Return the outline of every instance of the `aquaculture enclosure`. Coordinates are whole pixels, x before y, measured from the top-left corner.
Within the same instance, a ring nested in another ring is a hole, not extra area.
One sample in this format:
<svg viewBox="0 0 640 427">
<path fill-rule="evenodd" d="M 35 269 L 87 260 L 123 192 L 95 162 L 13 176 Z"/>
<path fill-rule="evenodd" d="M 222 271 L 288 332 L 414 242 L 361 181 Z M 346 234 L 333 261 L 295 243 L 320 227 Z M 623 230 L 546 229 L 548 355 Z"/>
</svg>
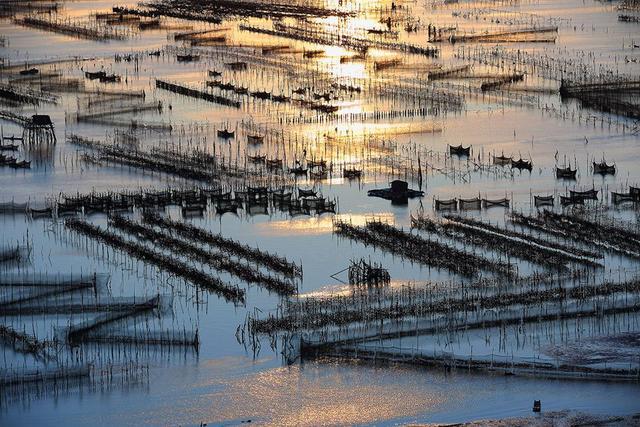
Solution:
<svg viewBox="0 0 640 427">
<path fill-rule="evenodd" d="M 318 425 L 457 423 L 475 419 L 529 416 L 534 401 L 541 400 L 541 412 L 579 408 L 586 412 L 631 417 L 639 411 L 640 343 L 640 132 L 640 14 L 637 1 L 562 1 L 248 0 L 157 0 L 141 2 L 38 0 L 0 3 L 0 407 L 0 424 L 193 425 L 209 424 Z"/>
</svg>

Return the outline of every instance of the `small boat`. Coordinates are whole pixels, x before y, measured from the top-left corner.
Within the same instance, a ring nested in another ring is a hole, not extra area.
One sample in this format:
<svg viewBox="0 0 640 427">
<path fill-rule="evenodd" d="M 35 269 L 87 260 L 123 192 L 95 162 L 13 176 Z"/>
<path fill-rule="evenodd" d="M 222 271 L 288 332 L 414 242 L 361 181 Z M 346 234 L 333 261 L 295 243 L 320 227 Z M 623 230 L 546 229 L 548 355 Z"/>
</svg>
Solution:
<svg viewBox="0 0 640 427">
<path fill-rule="evenodd" d="M 257 92 L 252 92 L 251 95 L 256 98 L 264 100 L 268 100 L 271 99 L 271 95 L 269 92 L 263 91 L 255 91 Z"/>
<path fill-rule="evenodd" d="M 221 72 L 214 70 L 208 70 L 208 75 L 211 77 L 218 77 L 222 76 L 222 72 Z"/>
<path fill-rule="evenodd" d="M 268 194 L 269 190 L 266 186 L 262 186 L 256 187 L 248 186 L 247 189 L 247 194 L 250 196 L 255 196 L 266 197 Z"/>
<path fill-rule="evenodd" d="M 451 146 L 450 144 L 449 149 L 449 154 L 463 157 L 461 156 L 467 156 L 467 158 L 470 154 L 470 150 L 471 146 L 465 147 L 461 145 L 455 146 Z"/>
<path fill-rule="evenodd" d="M 228 139 L 233 138 L 235 134 L 235 131 L 230 131 L 226 129 L 222 129 L 217 131 L 217 135 L 219 138 Z"/>
<path fill-rule="evenodd" d="M 57 211 L 57 216 L 71 216 L 79 214 L 81 212 L 81 208 L 77 206 L 73 205 L 58 204 Z"/>
<path fill-rule="evenodd" d="M 616 174 L 616 166 L 614 165 L 608 165 L 603 159 L 603 161 L 599 163 L 593 162 L 593 172 L 594 174 L 607 175 L 607 174 L 614 175 Z"/>
<path fill-rule="evenodd" d="M 496 165 L 504 166 L 505 165 L 511 164 L 512 160 L 512 157 L 509 157 L 502 155 L 498 156 L 494 156 L 493 163 Z"/>
<path fill-rule="evenodd" d="M 307 162 L 307 166 L 310 168 L 320 167 L 321 168 L 326 168 L 327 164 L 326 160 L 308 160 Z"/>
<path fill-rule="evenodd" d="M 250 144 L 256 145 L 261 144 L 264 142 L 264 136 L 258 135 L 248 135 L 247 138 L 247 142 Z"/>
<path fill-rule="evenodd" d="M 17 161 L 18 160 L 14 157 L 10 157 L 0 156 L 0 165 L 7 166 L 13 166 Z"/>
<path fill-rule="evenodd" d="M 633 196 L 635 201 L 640 201 L 640 187 L 638 187 L 630 186 L 629 191 L 629 193 Z"/>
<path fill-rule="evenodd" d="M 28 75 L 37 75 L 39 72 L 40 71 L 36 68 L 32 68 L 28 69 L 22 70 L 18 73 L 23 76 Z"/>
<path fill-rule="evenodd" d="M 32 218 L 41 218 L 52 217 L 53 215 L 53 208 L 49 207 L 47 207 L 40 209 L 36 209 L 30 208 L 29 210 L 29 214 L 30 214 Z"/>
<path fill-rule="evenodd" d="M 612 200 L 613 204 L 616 205 L 623 204 L 621 203 L 633 202 L 635 201 L 634 196 L 630 193 L 618 193 L 613 191 L 611 192 Z"/>
<path fill-rule="evenodd" d="M 343 178 L 352 179 L 361 178 L 362 174 L 362 170 L 353 168 L 352 169 L 344 168 L 343 171 Z"/>
<path fill-rule="evenodd" d="M 281 169 L 282 167 L 282 160 L 280 159 L 267 159 L 266 161 L 266 165 L 268 169 Z"/>
<path fill-rule="evenodd" d="M 216 214 L 220 215 L 224 215 L 226 213 L 237 213 L 238 205 L 234 203 L 226 203 L 228 204 L 221 205 L 216 207 Z"/>
<path fill-rule="evenodd" d="M 271 99 L 275 102 L 279 102 L 284 103 L 289 102 L 290 98 L 287 97 L 283 95 L 273 95 Z"/>
<path fill-rule="evenodd" d="M 18 150 L 19 146 L 16 144 L 3 144 L 5 145 L 0 145 L 0 151 L 14 151 Z"/>
<path fill-rule="evenodd" d="M 93 72 L 85 71 L 85 77 L 89 79 L 90 80 L 96 80 L 106 76 L 106 72 L 102 71 Z"/>
<path fill-rule="evenodd" d="M 311 189 L 306 190 L 304 189 L 300 189 L 299 187 L 298 191 L 299 197 L 303 198 L 304 197 L 316 197 L 317 194 L 315 190 Z"/>
<path fill-rule="evenodd" d="M 559 179 L 571 179 L 575 180 L 577 171 L 578 170 L 574 169 L 572 170 L 570 167 L 564 168 L 556 167 L 556 177 Z"/>
<path fill-rule="evenodd" d="M 232 62 L 224 64 L 230 69 L 236 71 L 246 70 L 247 68 L 247 62 L 238 61 L 236 62 Z"/>
<path fill-rule="evenodd" d="M 121 78 L 117 75 L 113 74 L 111 75 L 106 75 L 99 77 L 99 81 L 103 83 L 110 83 L 119 82 Z"/>
<path fill-rule="evenodd" d="M 598 200 L 598 194 L 599 190 L 591 189 L 592 190 L 580 191 L 570 190 L 570 197 L 575 198 L 581 198 L 584 200 Z"/>
<path fill-rule="evenodd" d="M 309 173 L 311 177 L 312 178 L 318 180 L 326 179 L 328 176 L 328 171 L 325 169 L 319 169 L 321 170 L 314 171 L 310 171 Z"/>
<path fill-rule="evenodd" d="M 303 88 L 299 88 L 292 90 L 293 95 L 294 94 L 303 95 L 306 93 L 307 89 Z"/>
<path fill-rule="evenodd" d="M 150 19 L 152 20 L 142 21 L 138 24 L 139 29 L 142 30 L 155 29 L 160 27 L 160 20 L 158 19 Z"/>
<path fill-rule="evenodd" d="M 582 205 L 583 205 L 585 199 L 581 197 L 563 196 L 561 194 L 560 199 L 561 206 Z"/>
<path fill-rule="evenodd" d="M 236 87 L 233 89 L 234 93 L 244 95 L 248 94 L 248 88 L 244 87 Z"/>
<path fill-rule="evenodd" d="M 187 54 L 177 54 L 176 57 L 178 62 L 192 62 L 197 61 L 201 58 L 200 57 L 199 55 Z"/>
<path fill-rule="evenodd" d="M 288 192 L 276 192 L 272 194 L 273 200 L 273 202 L 277 204 L 289 204 L 291 201 L 292 197 L 292 193 Z"/>
<path fill-rule="evenodd" d="M 267 204 L 254 204 L 247 206 L 246 210 L 247 214 L 252 215 L 268 215 L 269 213 Z"/>
<path fill-rule="evenodd" d="M 324 55 L 325 51 L 323 50 L 311 50 L 303 52 L 303 56 L 305 58 L 314 58 L 319 57 Z"/>
<path fill-rule="evenodd" d="M 17 161 L 9 165 L 13 168 L 16 169 L 30 169 L 31 163 L 30 161 L 23 160 L 21 161 Z"/>
<path fill-rule="evenodd" d="M 518 160 L 512 160 L 511 163 L 511 167 L 514 169 L 525 170 L 532 171 L 532 162 L 526 160 L 520 159 Z"/>
<path fill-rule="evenodd" d="M 294 174 L 292 175 L 299 176 L 306 175 L 307 173 L 307 169 L 306 169 L 301 166 L 297 166 L 289 169 L 289 173 Z"/>
<path fill-rule="evenodd" d="M 315 212 L 319 215 L 321 215 L 325 213 L 336 213 L 336 202 L 332 201 L 326 201 L 322 206 L 318 206 Z"/>
<path fill-rule="evenodd" d="M 264 164 L 266 160 L 266 155 L 249 155 L 248 158 L 251 163 L 258 164 Z"/>
<path fill-rule="evenodd" d="M 206 206 L 200 205 L 187 205 L 181 208 L 181 209 L 183 217 L 197 217 L 202 216 L 205 210 L 206 210 Z"/>
<path fill-rule="evenodd" d="M 536 207 L 545 206 L 554 206 L 554 197 L 555 196 L 552 195 L 548 196 L 534 196 L 534 204 Z"/>
<path fill-rule="evenodd" d="M 155 50 L 148 53 L 149 56 L 154 56 L 159 57 L 161 55 L 161 51 L 159 50 Z"/>
<path fill-rule="evenodd" d="M 392 180 L 390 188 L 375 189 L 369 190 L 367 194 L 371 197 L 379 197 L 387 200 L 391 200 L 394 204 L 407 204 L 409 198 L 422 197 L 424 196 L 424 192 L 419 190 L 409 189 L 407 181 L 397 180 Z"/>
</svg>

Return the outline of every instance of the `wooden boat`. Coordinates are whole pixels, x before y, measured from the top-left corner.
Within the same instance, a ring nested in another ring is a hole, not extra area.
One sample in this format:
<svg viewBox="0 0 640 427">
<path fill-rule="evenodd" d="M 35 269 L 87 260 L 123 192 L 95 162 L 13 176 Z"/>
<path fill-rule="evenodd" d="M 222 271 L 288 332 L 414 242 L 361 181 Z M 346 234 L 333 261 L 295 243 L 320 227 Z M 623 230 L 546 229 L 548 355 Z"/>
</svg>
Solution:
<svg viewBox="0 0 640 427">
<path fill-rule="evenodd" d="M 532 171 L 532 162 L 526 160 L 521 159 L 517 160 L 512 160 L 511 163 L 511 167 L 515 169 Z"/>
<path fill-rule="evenodd" d="M 271 95 L 269 92 L 263 91 L 258 91 L 254 92 L 251 92 L 251 95 L 256 98 L 264 100 L 268 100 L 271 99 Z"/>
<path fill-rule="evenodd" d="M 17 161 L 9 165 L 13 168 L 16 169 L 30 169 L 31 163 L 30 161 L 23 160 L 21 161 Z"/>
<path fill-rule="evenodd" d="M 30 214 L 32 218 L 45 218 L 52 217 L 53 215 L 53 208 L 49 207 L 47 207 L 40 209 L 36 209 L 30 208 L 29 210 L 29 214 Z"/>
<path fill-rule="evenodd" d="M 318 180 L 326 179 L 328 176 L 328 172 L 325 168 L 316 171 L 311 170 L 309 173 L 311 177 L 312 178 Z"/>
<path fill-rule="evenodd" d="M 336 213 L 336 202 L 332 201 L 327 201 L 321 206 L 316 209 L 316 214 L 321 215 L 325 213 Z"/>
<path fill-rule="evenodd" d="M 85 71 L 85 77 L 89 79 L 90 80 L 96 80 L 106 76 L 106 72 L 105 71 L 101 71 L 93 72 Z"/>
<path fill-rule="evenodd" d="M 0 165 L 7 166 L 11 166 L 15 164 L 17 160 L 15 157 L 12 157 L 0 156 Z"/>
<path fill-rule="evenodd" d="M 237 213 L 238 205 L 234 203 L 225 203 L 227 204 L 221 205 L 216 207 L 216 214 L 220 215 L 224 215 L 226 213 Z"/>
<path fill-rule="evenodd" d="M 199 55 L 187 54 L 177 54 L 176 57 L 178 62 L 190 62 L 197 61 L 201 58 L 200 57 Z"/>
<path fill-rule="evenodd" d="M 581 198 L 584 200 L 597 200 L 598 198 L 598 194 L 599 190 L 592 189 L 590 190 L 582 191 L 578 191 L 570 190 L 570 197 L 575 198 Z"/>
<path fill-rule="evenodd" d="M 575 180 L 576 176 L 577 170 L 573 170 L 569 167 L 565 168 L 556 167 L 556 177 L 559 179 L 571 179 Z"/>
<path fill-rule="evenodd" d="M 450 144 L 449 148 L 449 152 L 451 155 L 462 156 L 467 156 L 467 158 L 470 154 L 470 150 L 471 146 L 465 147 L 461 145 L 457 146 L 451 146 Z"/>
<path fill-rule="evenodd" d="M 307 162 L 307 166 L 310 168 L 320 167 L 321 168 L 326 168 L 327 164 L 326 160 L 308 160 Z"/>
<path fill-rule="evenodd" d="M 121 78 L 120 77 L 120 76 L 114 74 L 110 75 L 106 75 L 99 77 L 99 81 L 103 83 L 108 83 L 119 82 Z"/>
<path fill-rule="evenodd" d="M 266 160 L 266 155 L 249 155 L 248 158 L 251 163 L 258 164 L 264 164 Z"/>
<path fill-rule="evenodd" d="M 65 216 L 71 216 L 80 214 L 81 210 L 81 207 L 74 205 L 58 204 L 57 209 L 57 215 L 58 217 Z"/>
<path fill-rule="evenodd" d="M 311 189 L 306 190 L 304 189 L 300 189 L 299 187 L 298 191 L 299 197 L 303 198 L 304 197 L 315 197 L 317 194 L 315 190 Z"/>
<path fill-rule="evenodd" d="M 534 196 L 534 204 L 536 207 L 545 206 L 554 206 L 554 196 L 552 195 L 550 196 Z"/>
<path fill-rule="evenodd" d="M 636 201 L 634 197 L 631 193 L 620 193 L 612 191 L 611 194 L 612 198 L 612 202 L 614 205 L 618 205 L 624 203 L 630 202 L 632 203 Z"/>
<path fill-rule="evenodd" d="M 344 168 L 343 171 L 343 178 L 352 179 L 361 178 L 362 174 L 362 170 L 353 168 L 352 169 Z"/>
<path fill-rule="evenodd" d="M 30 69 L 21 70 L 19 73 L 19 74 L 24 76 L 29 75 L 35 75 L 39 73 L 39 70 L 36 68 L 28 68 Z"/>
<path fill-rule="evenodd" d="M 593 162 L 593 170 L 594 174 L 607 175 L 607 174 L 614 175 L 616 174 L 616 166 L 614 165 L 608 165 L 603 159 L 603 161 L 599 163 Z"/>
<path fill-rule="evenodd" d="M 264 136 L 258 135 L 247 135 L 247 142 L 250 144 L 256 145 L 261 144 L 264 142 Z"/>
<path fill-rule="evenodd" d="M 302 167 L 303 166 L 296 166 L 292 168 L 289 168 L 289 173 L 294 174 L 292 175 L 299 176 L 306 175 L 307 173 L 307 169 Z"/>
<path fill-rule="evenodd" d="M 230 131 L 226 129 L 221 129 L 223 130 L 217 130 L 217 135 L 219 138 L 228 139 L 233 138 L 235 134 L 235 131 Z"/>
<path fill-rule="evenodd" d="M 183 217 L 199 217 L 203 215 L 205 210 L 206 210 L 206 206 L 200 205 L 186 205 L 181 208 L 182 213 Z"/>
<path fill-rule="evenodd" d="M 282 160 L 280 159 L 268 159 L 267 158 L 266 163 L 267 168 L 271 170 L 276 169 L 281 169 L 282 167 Z"/>
<path fill-rule="evenodd" d="M 230 69 L 235 71 L 239 71 L 246 70 L 247 68 L 247 62 L 238 61 L 236 62 L 232 62 L 224 64 Z"/>
<path fill-rule="evenodd" d="M 292 193 L 288 192 L 276 192 L 272 194 L 273 201 L 274 203 L 279 204 L 289 204 L 291 201 L 292 197 Z"/>
<path fill-rule="evenodd" d="M 7 203 L 0 203 L 0 213 L 23 213 L 27 212 L 28 206 L 27 202 L 26 203 L 5 202 Z"/>
<path fill-rule="evenodd" d="M 580 197 L 562 196 L 561 194 L 560 199 L 561 206 L 582 205 L 584 204 L 584 199 Z"/>
<path fill-rule="evenodd" d="M 494 156 L 493 160 L 493 164 L 502 166 L 511 164 L 512 160 L 512 157 L 509 157 L 502 155 L 498 156 Z"/>
</svg>

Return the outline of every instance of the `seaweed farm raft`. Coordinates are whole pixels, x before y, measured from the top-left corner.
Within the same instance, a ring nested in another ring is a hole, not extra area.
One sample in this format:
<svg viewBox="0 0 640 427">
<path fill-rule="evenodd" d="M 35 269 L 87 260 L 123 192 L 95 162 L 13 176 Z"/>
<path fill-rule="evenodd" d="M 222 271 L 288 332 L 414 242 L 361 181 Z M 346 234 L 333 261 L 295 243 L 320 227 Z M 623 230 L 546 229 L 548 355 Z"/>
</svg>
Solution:
<svg viewBox="0 0 640 427">
<path fill-rule="evenodd" d="M 0 426 L 359 425 L 639 425 L 640 419 L 640 3 L 636 0 L 418 0 L 0 0 Z"/>
</svg>

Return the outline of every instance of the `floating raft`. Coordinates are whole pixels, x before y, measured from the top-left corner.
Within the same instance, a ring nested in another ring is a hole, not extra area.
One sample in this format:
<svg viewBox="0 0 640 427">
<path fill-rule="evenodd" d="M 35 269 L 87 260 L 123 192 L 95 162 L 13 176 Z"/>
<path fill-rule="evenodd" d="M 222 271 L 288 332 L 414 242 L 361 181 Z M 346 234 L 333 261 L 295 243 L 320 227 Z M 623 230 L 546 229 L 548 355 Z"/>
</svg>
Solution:
<svg viewBox="0 0 640 427">
<path fill-rule="evenodd" d="M 409 189 L 407 181 L 395 180 L 391 182 L 391 187 L 389 188 L 369 190 L 367 195 L 373 197 L 378 197 L 395 202 L 401 202 L 406 203 L 407 199 L 410 198 L 420 197 L 424 196 L 424 191 Z"/>
</svg>

